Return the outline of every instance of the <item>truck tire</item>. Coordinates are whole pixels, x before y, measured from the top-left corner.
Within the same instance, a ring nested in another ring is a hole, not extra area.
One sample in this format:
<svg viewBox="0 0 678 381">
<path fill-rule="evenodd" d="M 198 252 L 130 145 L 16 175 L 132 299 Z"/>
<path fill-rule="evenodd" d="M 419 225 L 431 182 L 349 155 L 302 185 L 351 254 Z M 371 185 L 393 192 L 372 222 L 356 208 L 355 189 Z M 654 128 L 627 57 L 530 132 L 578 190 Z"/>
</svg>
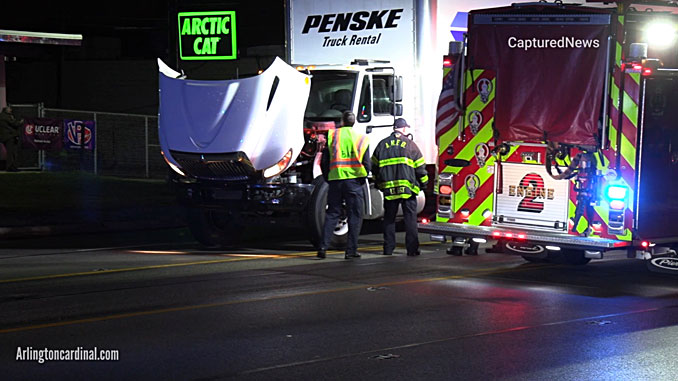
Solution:
<svg viewBox="0 0 678 381">
<path fill-rule="evenodd" d="M 316 249 L 320 246 L 323 232 L 327 205 L 327 195 L 329 186 L 324 180 L 322 176 L 314 178 L 312 183 L 314 186 L 307 208 L 307 224 L 310 235 L 310 240 Z M 344 249 L 347 241 L 348 226 L 345 216 L 342 216 L 335 231 L 335 233 L 331 238 L 329 244 L 329 248 L 340 249 Z"/>
<path fill-rule="evenodd" d="M 231 246 L 237 243 L 242 234 L 244 227 L 238 223 L 238 213 L 233 211 L 214 210 L 197 208 L 188 208 L 187 213 L 187 220 L 189 228 L 195 239 L 203 245 L 209 248 L 219 248 Z"/>
</svg>

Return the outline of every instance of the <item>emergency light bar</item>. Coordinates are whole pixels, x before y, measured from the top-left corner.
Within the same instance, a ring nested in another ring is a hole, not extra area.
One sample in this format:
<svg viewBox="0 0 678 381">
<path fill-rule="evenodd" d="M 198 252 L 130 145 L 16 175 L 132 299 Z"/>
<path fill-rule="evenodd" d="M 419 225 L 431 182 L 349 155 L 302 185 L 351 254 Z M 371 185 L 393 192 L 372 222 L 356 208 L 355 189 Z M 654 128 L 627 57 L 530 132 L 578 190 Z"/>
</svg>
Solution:
<svg viewBox="0 0 678 381">
<path fill-rule="evenodd" d="M 607 195 L 609 199 L 618 200 L 622 200 L 626 198 L 627 190 L 628 189 L 624 186 L 614 185 L 607 187 Z"/>
</svg>

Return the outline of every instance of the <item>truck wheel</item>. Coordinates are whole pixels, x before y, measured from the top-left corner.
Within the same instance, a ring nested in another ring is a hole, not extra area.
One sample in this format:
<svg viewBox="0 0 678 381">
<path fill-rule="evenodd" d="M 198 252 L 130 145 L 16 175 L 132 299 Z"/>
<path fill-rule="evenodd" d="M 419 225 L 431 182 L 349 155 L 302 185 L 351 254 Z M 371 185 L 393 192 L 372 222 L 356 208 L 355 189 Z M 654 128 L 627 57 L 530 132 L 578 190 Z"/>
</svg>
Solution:
<svg viewBox="0 0 678 381">
<path fill-rule="evenodd" d="M 307 225 L 309 229 L 310 236 L 310 240 L 317 249 L 320 246 L 323 232 L 327 206 L 327 195 L 329 186 L 320 175 L 313 180 L 314 189 L 309 201 L 307 209 Z M 343 212 L 333 234 L 329 241 L 330 248 L 343 249 L 346 245 L 348 229 L 347 218 Z"/>
<path fill-rule="evenodd" d="M 195 208 L 188 208 L 187 219 L 189 228 L 195 239 L 203 245 L 210 248 L 219 248 L 233 245 L 238 242 L 244 227 L 238 223 L 238 213 L 231 211 L 214 210 Z"/>
<path fill-rule="evenodd" d="M 544 246 L 540 245 L 516 242 L 506 242 L 504 248 L 505 252 L 510 254 L 519 255 L 528 262 L 535 263 L 546 262 L 547 253 Z"/>
</svg>

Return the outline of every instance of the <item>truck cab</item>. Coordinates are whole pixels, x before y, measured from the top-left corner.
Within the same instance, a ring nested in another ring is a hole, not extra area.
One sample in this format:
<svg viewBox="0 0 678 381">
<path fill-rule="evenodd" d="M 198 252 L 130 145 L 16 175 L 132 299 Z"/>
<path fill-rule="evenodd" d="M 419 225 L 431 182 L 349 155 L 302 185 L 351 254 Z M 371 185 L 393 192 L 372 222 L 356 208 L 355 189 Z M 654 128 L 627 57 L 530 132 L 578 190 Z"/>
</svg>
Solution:
<svg viewBox="0 0 678 381">
<path fill-rule="evenodd" d="M 245 226 L 256 225 L 301 227 L 308 232 L 310 241 L 318 245 L 323 230 L 328 186 L 322 176 L 319 165 L 328 130 L 339 127 L 342 111 L 351 110 L 356 114 L 355 130 L 368 136 L 372 147 L 391 133 L 396 117 L 403 115 L 402 79 L 388 63 L 356 60 L 347 65 L 300 65 L 294 68 L 277 59 L 271 67 L 256 77 L 227 81 L 199 81 L 182 78 L 161 65 L 160 83 L 161 105 L 159 129 L 163 156 L 172 170 L 170 178 L 176 189 L 178 200 L 187 207 L 189 227 L 197 240 L 207 246 L 221 246 L 235 244 Z M 364 214 L 364 219 L 373 220 L 383 217 L 383 196 L 370 179 L 364 189 L 369 195 Z M 346 218 L 341 218 L 330 244 L 339 248 L 344 244 L 347 231 Z M 424 208 L 425 196 L 418 195 L 419 212 Z"/>
</svg>

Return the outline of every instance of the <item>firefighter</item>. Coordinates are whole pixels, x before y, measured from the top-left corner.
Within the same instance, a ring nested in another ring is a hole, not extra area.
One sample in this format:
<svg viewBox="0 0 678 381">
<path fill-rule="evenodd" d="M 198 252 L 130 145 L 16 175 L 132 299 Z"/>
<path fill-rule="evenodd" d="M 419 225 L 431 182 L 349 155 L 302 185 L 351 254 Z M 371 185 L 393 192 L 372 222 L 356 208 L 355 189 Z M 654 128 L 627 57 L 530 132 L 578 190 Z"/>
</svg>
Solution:
<svg viewBox="0 0 678 381">
<path fill-rule="evenodd" d="M 362 135 L 351 129 L 355 122 L 355 114 L 350 111 L 344 111 L 342 115 L 342 127 L 329 131 L 327 144 L 322 153 L 321 164 L 323 176 L 329 185 L 327 200 L 327 209 L 322 238 L 317 254 L 318 258 L 325 258 L 330 237 L 334 234 L 334 229 L 341 215 L 342 199 L 345 201 L 348 220 L 348 237 L 345 252 L 345 259 L 361 258 L 357 251 L 358 237 L 361 228 L 365 199 L 363 187 L 370 168 L 370 162 L 368 153 L 369 145 L 367 136 Z"/>
<path fill-rule="evenodd" d="M 7 153 L 6 164 L 6 170 L 9 172 L 14 172 L 18 171 L 17 164 L 18 164 L 19 140 L 21 134 L 21 130 L 24 120 L 22 119 L 18 119 L 13 115 L 11 106 L 6 106 L 0 114 L 0 143 L 4 144 Z"/>
<path fill-rule="evenodd" d="M 405 119 L 399 118 L 395 121 L 393 133 L 378 144 L 372 157 L 372 171 L 378 187 L 384 194 L 384 233 L 383 255 L 392 255 L 396 245 L 395 240 L 395 220 L 399 205 L 402 206 L 406 231 L 406 247 L 408 256 L 415 256 L 420 255 L 417 228 L 417 205 L 416 196 L 426 186 L 428 178 L 422 153 L 408 135 L 409 126 Z"/>
</svg>

